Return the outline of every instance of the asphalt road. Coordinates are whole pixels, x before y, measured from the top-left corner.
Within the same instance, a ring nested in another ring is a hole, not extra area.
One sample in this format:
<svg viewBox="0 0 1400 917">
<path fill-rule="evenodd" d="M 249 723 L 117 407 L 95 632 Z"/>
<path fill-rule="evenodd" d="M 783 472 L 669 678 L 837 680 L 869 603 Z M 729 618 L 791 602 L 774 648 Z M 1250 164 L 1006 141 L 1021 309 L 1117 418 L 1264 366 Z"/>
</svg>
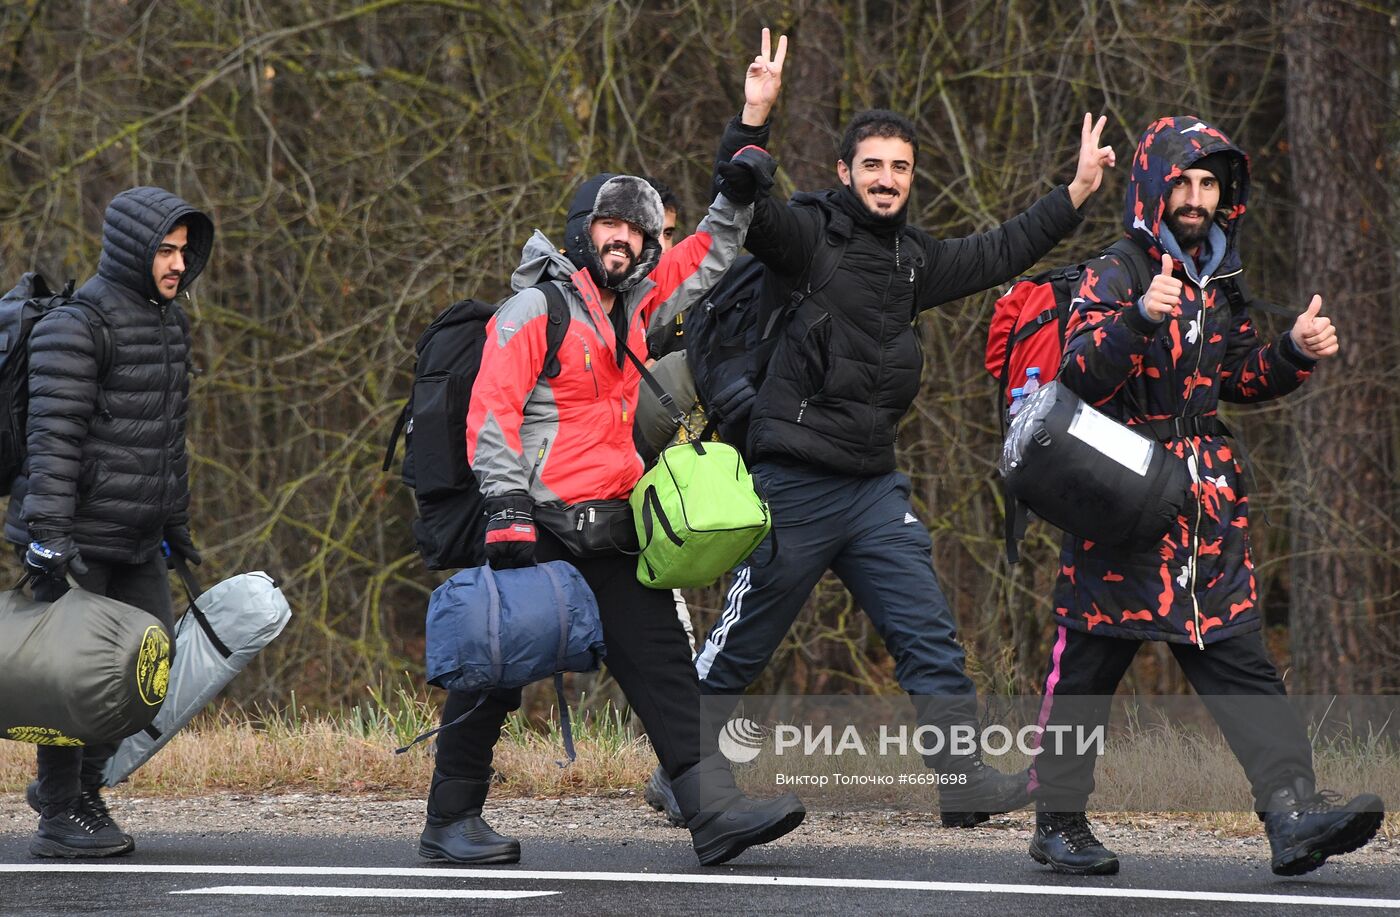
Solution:
<svg viewBox="0 0 1400 917">
<path fill-rule="evenodd" d="M 1309 878 L 1282 880 L 1271 875 L 1265 862 L 1214 857 L 1197 861 L 1135 857 L 1118 877 L 1082 879 L 1054 876 L 1023 856 L 969 851 L 922 852 L 791 846 L 751 851 L 727 866 L 701 870 L 679 831 L 675 843 L 591 843 L 579 837 L 527 841 L 522 865 L 480 869 L 436 866 L 418 857 L 413 845 L 402 840 L 294 837 L 245 833 L 140 834 L 134 855 L 105 861 L 41 861 L 28 857 L 24 835 L 0 835 L 0 913 L 20 915 L 126 914 L 239 915 L 485 914 L 520 915 L 704 914 L 708 915 L 868 913 L 894 915 L 956 914 L 968 917 L 1133 915 L 1287 915 L 1400 913 L 1400 865 L 1329 865 Z"/>
</svg>

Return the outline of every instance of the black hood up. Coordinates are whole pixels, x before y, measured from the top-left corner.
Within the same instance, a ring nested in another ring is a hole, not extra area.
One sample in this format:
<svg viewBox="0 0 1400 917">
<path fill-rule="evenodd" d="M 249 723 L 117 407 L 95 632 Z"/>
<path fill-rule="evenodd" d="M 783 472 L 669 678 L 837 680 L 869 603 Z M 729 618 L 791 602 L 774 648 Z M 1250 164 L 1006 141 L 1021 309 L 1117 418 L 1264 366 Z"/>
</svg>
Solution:
<svg viewBox="0 0 1400 917">
<path fill-rule="evenodd" d="M 159 244 L 178 222 L 184 220 L 188 228 L 188 248 L 185 259 L 186 268 L 177 294 L 192 284 L 207 264 L 213 245 L 214 229 L 211 219 L 179 197 L 159 187 L 143 186 L 126 190 L 114 197 L 107 207 L 104 220 L 102 249 L 97 274 L 110 282 L 135 292 L 143 299 L 157 301 L 161 298 L 152 273 L 154 257 Z"/>
<path fill-rule="evenodd" d="M 660 236 L 664 213 L 659 196 L 646 180 L 630 176 L 602 173 L 585 181 L 576 192 L 569 209 L 565 230 L 565 253 L 576 267 L 587 270 L 597 286 L 623 292 L 632 289 L 653 270 L 660 258 Z M 591 238 L 590 229 L 593 219 L 606 216 L 617 217 L 640 227 L 643 234 L 642 252 L 632 270 L 618 283 L 610 283 Z"/>
</svg>

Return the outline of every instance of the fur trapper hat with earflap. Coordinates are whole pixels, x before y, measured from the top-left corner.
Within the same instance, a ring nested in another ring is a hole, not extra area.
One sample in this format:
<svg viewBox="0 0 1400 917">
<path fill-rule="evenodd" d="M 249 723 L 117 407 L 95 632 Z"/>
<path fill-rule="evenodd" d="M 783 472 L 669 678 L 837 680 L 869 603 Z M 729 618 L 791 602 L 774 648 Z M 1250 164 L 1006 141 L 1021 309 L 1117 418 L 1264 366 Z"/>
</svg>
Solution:
<svg viewBox="0 0 1400 917">
<path fill-rule="evenodd" d="M 604 173 L 586 180 L 575 194 L 570 206 L 565 229 L 565 253 L 576 267 L 588 270 L 596 285 L 621 292 L 632 289 L 654 269 L 661 255 L 660 238 L 665 217 L 659 194 L 643 179 L 633 176 Z M 638 227 L 643 235 L 642 251 L 632 269 L 618 281 L 610 282 L 591 237 L 590 228 L 593 220 L 606 217 L 621 219 Z"/>
</svg>

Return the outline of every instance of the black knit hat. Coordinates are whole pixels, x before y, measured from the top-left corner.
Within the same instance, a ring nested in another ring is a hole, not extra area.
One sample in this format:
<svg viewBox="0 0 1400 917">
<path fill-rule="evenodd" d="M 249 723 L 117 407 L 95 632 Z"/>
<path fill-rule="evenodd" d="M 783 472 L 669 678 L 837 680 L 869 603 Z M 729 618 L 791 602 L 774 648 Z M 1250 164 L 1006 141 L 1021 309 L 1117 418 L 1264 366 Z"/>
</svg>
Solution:
<svg viewBox="0 0 1400 917">
<path fill-rule="evenodd" d="M 1233 204 L 1234 196 L 1234 158 L 1229 152 L 1222 150 L 1196 160 L 1189 168 L 1208 170 L 1216 179 L 1221 195 L 1218 207 L 1223 210 L 1229 210 Z"/>
</svg>

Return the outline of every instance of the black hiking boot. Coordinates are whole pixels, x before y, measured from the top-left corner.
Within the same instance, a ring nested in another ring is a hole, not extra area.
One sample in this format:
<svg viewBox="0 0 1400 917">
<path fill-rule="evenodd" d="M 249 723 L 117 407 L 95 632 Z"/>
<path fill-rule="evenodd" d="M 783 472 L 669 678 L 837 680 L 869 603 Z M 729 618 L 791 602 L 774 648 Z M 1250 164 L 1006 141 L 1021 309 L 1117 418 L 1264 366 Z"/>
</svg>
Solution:
<svg viewBox="0 0 1400 917">
<path fill-rule="evenodd" d="M 448 777 L 435 770 L 427 803 L 427 818 L 418 849 L 420 856 L 435 861 L 444 860 L 460 864 L 499 864 L 518 863 L 520 856 L 520 846 L 518 840 L 498 835 L 481 816 L 490 781 Z"/>
<path fill-rule="evenodd" d="M 1036 828 L 1029 845 L 1029 855 L 1038 863 L 1049 866 L 1055 872 L 1072 875 L 1113 875 L 1119 872 L 1119 862 L 1116 854 L 1104 847 L 1093 833 L 1083 812 L 1036 812 Z"/>
<path fill-rule="evenodd" d="M 73 800 L 68 807 L 49 816 L 41 816 L 37 830 L 29 845 L 29 853 L 35 857 L 56 858 L 98 858 L 129 854 L 134 848 L 131 838 L 120 831 L 110 817 L 102 818 L 89 813 L 80 798 Z"/>
<path fill-rule="evenodd" d="M 135 848 L 134 839 L 120 828 L 112 817 L 98 786 L 84 788 L 77 802 L 78 810 L 94 823 L 100 832 L 114 828 L 126 848 L 119 853 L 133 852 Z M 37 813 L 42 814 L 43 808 L 39 798 L 39 784 L 37 780 L 27 784 L 25 793 L 26 803 Z"/>
<path fill-rule="evenodd" d="M 775 798 L 759 799 L 746 796 L 738 790 L 728 763 L 722 756 L 715 754 L 701 761 L 672 781 L 674 796 L 692 836 L 693 845 L 702 866 L 718 865 L 732 859 L 750 847 L 770 842 L 790 832 L 802 822 L 806 813 L 802 804 L 792 792 Z"/>
<path fill-rule="evenodd" d="M 1312 781 L 1301 778 L 1271 794 L 1261 817 L 1272 849 L 1271 869 L 1274 874 L 1284 876 L 1302 875 L 1322 866 L 1329 857 L 1357 850 L 1373 838 L 1381 825 L 1384 815 L 1382 800 L 1374 794 L 1362 794 L 1344 803 L 1337 793 L 1315 791 Z"/>
<path fill-rule="evenodd" d="M 987 821 L 991 815 L 1007 813 L 1024 807 L 1030 803 L 1027 771 L 1004 774 L 984 762 L 979 751 L 970 755 L 951 757 L 942 762 L 939 789 L 941 823 L 943 827 L 970 828 Z"/>
<path fill-rule="evenodd" d="M 644 799 L 654 810 L 663 813 L 669 824 L 675 827 L 684 827 L 686 822 L 671 786 L 671 781 L 659 764 L 649 778 L 644 789 Z"/>
</svg>

